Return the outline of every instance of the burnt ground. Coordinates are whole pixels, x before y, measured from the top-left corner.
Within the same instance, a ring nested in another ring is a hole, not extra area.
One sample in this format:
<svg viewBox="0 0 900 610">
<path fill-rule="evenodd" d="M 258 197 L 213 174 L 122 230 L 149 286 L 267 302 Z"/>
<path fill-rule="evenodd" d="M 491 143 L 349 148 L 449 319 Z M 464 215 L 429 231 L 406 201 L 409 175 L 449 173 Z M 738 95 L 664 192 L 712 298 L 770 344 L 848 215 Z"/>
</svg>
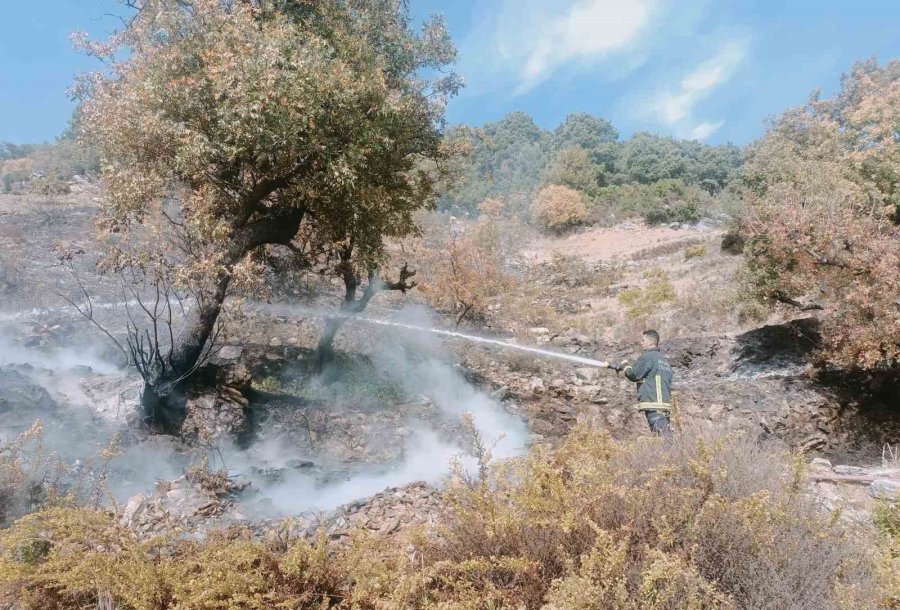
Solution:
<svg viewBox="0 0 900 610">
<path fill-rule="evenodd" d="M 148 436 L 134 416 L 136 381 L 113 372 L 90 369 L 95 362 L 116 363 L 117 354 L 62 303 L 56 293 L 74 288 L 57 264 L 59 250 L 83 252 L 78 262 L 91 290 L 108 291 L 110 283 L 89 273 L 97 252 L 92 223 L 99 191 L 53 200 L 30 200 L 0 195 L 0 292 L 6 345 L 16 347 L 0 359 L 0 415 L 22 429 L 28 416 L 56 419 L 63 430 L 67 421 L 59 406 L 77 398 L 97 420 L 128 430 L 128 444 L 181 456 L 156 488 L 130 500 L 123 517 L 137 529 L 148 533 L 176 526 L 199 529 L 251 518 L 265 522 L 267 511 L 280 512 L 261 490 L 301 476 L 325 484 L 346 481 L 365 470 L 375 479 L 404 459 L 410 432 L 419 427 L 436 431 L 438 441 L 466 445 L 465 431 L 430 399 L 387 377 L 376 356 L 386 346 L 384 331 L 349 325 L 339 336 L 338 347 L 346 355 L 327 383 L 309 383 L 310 350 L 323 323 L 320 316 L 274 316 L 253 311 L 236 322 L 229 344 L 230 356 L 217 363 L 228 370 L 244 369 L 238 378 L 219 382 L 215 393 L 194 397 L 200 422 L 191 442 Z M 842 463 L 870 465 L 880 463 L 883 447 L 900 443 L 897 378 L 812 372 L 818 338 L 815 318 L 792 320 L 783 315 L 767 322 L 671 321 L 662 347 L 676 372 L 676 421 L 679 426 L 713 426 L 743 431 Z M 655 250 L 636 239 L 634 259 L 599 261 L 573 281 L 564 269 L 521 294 L 541 304 L 541 328 L 530 328 L 508 300 L 501 300 L 483 319 L 492 332 L 556 350 L 616 361 L 637 356 L 629 340 L 621 340 L 616 293 L 640 285 L 646 268 L 669 267 L 678 291 L 713 282 L 706 274 L 734 262 L 711 253 L 709 262 L 686 261 L 679 247 L 704 242 L 714 249 L 716 234 L 671 231 Z M 527 425 L 531 442 L 553 442 L 581 422 L 623 439 L 646 433 L 645 421 L 632 409 L 634 385 L 610 372 L 455 342 L 445 342 L 459 373 Z M 397 486 L 388 482 L 389 490 L 368 500 L 351 501 L 324 517 L 331 534 L 339 538 L 349 525 L 359 524 L 386 535 L 433 518 L 440 505 L 434 488 L 424 484 Z M 235 466 L 230 454 L 223 459 L 240 485 L 200 486 L 186 474 L 203 423 L 216 435 L 234 435 L 239 451 L 256 452 L 251 463 Z M 11 366 L 24 353 L 41 362 L 60 345 L 79 356 L 29 370 Z M 314 305 L 334 309 L 333 286 L 319 280 L 303 292 L 320 294 Z M 322 515 L 310 513 L 296 521 L 297 532 L 313 532 Z M 384 295 L 377 304 L 390 310 L 402 304 L 394 295 Z M 89 422 L 79 419 L 78 428 L 89 438 Z M 628 333 L 645 322 L 626 321 Z M 678 300 L 681 313 L 698 314 Z M 261 450 L 278 438 L 274 453 Z M 546 269 L 533 267 L 539 279 Z"/>
</svg>

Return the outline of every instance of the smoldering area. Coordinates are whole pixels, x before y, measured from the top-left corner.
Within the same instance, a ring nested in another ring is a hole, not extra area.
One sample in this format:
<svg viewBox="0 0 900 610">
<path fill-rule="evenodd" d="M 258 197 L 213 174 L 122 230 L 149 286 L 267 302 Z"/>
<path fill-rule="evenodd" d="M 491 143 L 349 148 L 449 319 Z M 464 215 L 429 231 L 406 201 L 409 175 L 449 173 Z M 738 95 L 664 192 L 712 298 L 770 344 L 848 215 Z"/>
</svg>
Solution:
<svg viewBox="0 0 900 610">
<path fill-rule="evenodd" d="M 477 468 L 462 419 L 467 412 L 496 459 L 513 456 L 526 451 L 529 436 L 525 422 L 504 405 L 475 386 L 453 362 L 438 336 L 398 327 L 381 327 L 350 320 L 341 332 L 366 335 L 364 353 L 346 355 L 319 376 L 309 370 L 308 350 L 297 350 L 272 362 L 261 356 L 268 374 L 261 380 L 254 374 L 254 389 L 263 381 L 263 390 L 253 390 L 248 410 L 253 424 L 240 438 L 221 438 L 211 442 L 189 442 L 169 436 L 150 434 L 140 422 L 140 377 L 124 366 L 122 356 L 85 321 L 64 307 L 50 309 L 0 312 L 0 434 L 7 443 L 41 420 L 42 436 L 26 448 L 36 462 L 39 456 L 48 466 L 32 476 L 55 477 L 67 486 L 100 479 L 121 506 L 137 493 L 149 494 L 160 481 L 176 480 L 201 460 L 247 486 L 234 499 L 238 514 L 250 519 L 282 517 L 312 511 L 325 511 L 385 489 L 419 481 L 437 484 L 449 474 L 452 462 L 470 470 Z M 388 319 L 413 326 L 432 327 L 430 312 L 415 306 L 392 313 Z M 109 304 L 98 309 L 102 322 L 115 332 L 121 330 L 121 307 Z M 280 313 L 308 318 L 309 310 L 282 303 Z M 115 441 L 118 454 L 107 462 L 98 456 Z"/>
</svg>

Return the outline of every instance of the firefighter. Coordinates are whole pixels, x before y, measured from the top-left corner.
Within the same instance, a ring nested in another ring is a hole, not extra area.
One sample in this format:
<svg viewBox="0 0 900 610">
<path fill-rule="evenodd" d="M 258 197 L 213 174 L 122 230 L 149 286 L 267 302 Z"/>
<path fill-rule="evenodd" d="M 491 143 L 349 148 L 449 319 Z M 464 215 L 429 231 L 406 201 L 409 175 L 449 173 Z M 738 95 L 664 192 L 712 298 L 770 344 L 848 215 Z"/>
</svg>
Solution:
<svg viewBox="0 0 900 610">
<path fill-rule="evenodd" d="M 638 404 L 635 408 L 644 413 L 652 433 L 667 436 L 671 434 L 670 423 L 672 368 L 659 350 L 660 335 L 654 330 L 647 330 L 642 333 L 641 344 L 644 351 L 637 361 L 631 364 L 626 360 L 619 366 L 612 366 L 607 362 L 602 362 L 601 365 L 616 370 L 621 370 L 629 380 L 637 383 Z"/>
</svg>

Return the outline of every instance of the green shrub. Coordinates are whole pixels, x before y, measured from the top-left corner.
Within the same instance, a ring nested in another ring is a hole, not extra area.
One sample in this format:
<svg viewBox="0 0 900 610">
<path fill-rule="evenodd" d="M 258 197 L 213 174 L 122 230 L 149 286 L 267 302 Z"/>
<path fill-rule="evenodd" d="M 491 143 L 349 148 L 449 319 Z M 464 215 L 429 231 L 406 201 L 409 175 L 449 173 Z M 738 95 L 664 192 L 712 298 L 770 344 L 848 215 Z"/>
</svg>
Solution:
<svg viewBox="0 0 900 610">
<path fill-rule="evenodd" d="M 98 174 L 100 170 L 99 156 L 96 151 L 87 149 L 78 143 L 72 140 L 61 139 L 53 144 L 39 148 L 31 155 L 35 172 L 45 177 L 59 181 L 68 181 L 77 175 L 91 175 Z"/>
<path fill-rule="evenodd" d="M 661 304 L 675 299 L 676 295 L 675 289 L 666 272 L 657 268 L 647 271 L 644 276 L 648 283 L 642 288 L 637 287 L 624 290 L 618 293 L 617 300 L 623 306 L 628 317 L 634 319 L 644 319 L 656 311 Z"/>
<path fill-rule="evenodd" d="M 648 184 L 630 184 L 606 187 L 600 190 L 596 200 L 595 205 L 623 216 L 639 216 L 652 225 L 670 222 L 693 222 L 699 220 L 713 204 L 713 198 L 699 187 L 686 185 L 683 181 L 675 179 L 667 179 Z"/>
</svg>

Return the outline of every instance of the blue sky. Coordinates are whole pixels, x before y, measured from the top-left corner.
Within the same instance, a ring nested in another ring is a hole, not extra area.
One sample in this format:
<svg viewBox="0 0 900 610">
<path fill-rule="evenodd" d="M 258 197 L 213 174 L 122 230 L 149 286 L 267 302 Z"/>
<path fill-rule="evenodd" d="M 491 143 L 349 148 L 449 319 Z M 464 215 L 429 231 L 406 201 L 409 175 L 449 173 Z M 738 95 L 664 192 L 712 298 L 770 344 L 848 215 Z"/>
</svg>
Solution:
<svg viewBox="0 0 900 610">
<path fill-rule="evenodd" d="M 875 56 L 881 61 L 900 57 L 900 0 L 563 0 L 411 0 L 418 18 L 433 12 L 443 13 L 460 51 L 458 67 L 468 85 L 448 109 L 448 120 L 478 125 L 495 120 L 512 110 L 526 110 L 544 127 L 554 127 L 568 112 L 586 111 L 610 119 L 625 136 L 640 129 L 715 143 L 748 143 L 762 132 L 765 118 L 804 101 L 813 89 L 822 88 L 827 95 L 838 87 L 840 75 L 856 60 Z M 116 0 L 43 0 L 39 3 L 6 2 L 0 27 L 0 141 L 33 142 L 53 139 L 64 127 L 73 107 L 65 92 L 75 74 L 93 67 L 92 62 L 73 51 L 67 35 L 77 29 L 97 35 L 116 27 L 118 22 L 105 14 L 123 12 Z"/>
</svg>

